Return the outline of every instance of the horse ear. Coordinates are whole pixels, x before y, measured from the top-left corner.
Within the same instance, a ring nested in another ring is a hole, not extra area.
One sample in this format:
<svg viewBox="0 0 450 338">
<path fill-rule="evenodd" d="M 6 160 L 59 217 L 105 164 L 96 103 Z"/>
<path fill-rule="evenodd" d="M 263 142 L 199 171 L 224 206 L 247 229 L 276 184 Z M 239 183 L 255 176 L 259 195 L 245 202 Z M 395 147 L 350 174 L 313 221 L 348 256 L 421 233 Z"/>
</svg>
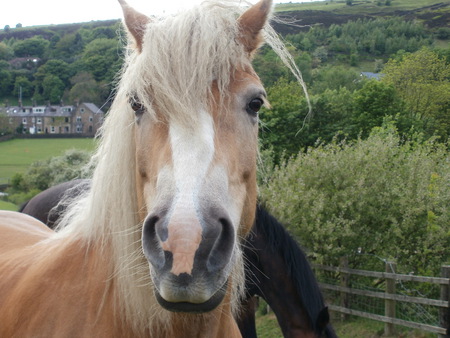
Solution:
<svg viewBox="0 0 450 338">
<path fill-rule="evenodd" d="M 145 28 L 147 24 L 151 21 L 149 17 L 137 11 L 127 4 L 125 0 L 118 0 L 122 8 L 124 16 L 124 21 L 127 28 L 129 32 L 133 37 L 136 43 L 136 47 L 140 53 L 142 49 L 143 37 L 145 32 Z"/>
<path fill-rule="evenodd" d="M 262 36 L 261 31 L 266 23 L 269 16 L 272 10 L 272 0 L 261 0 L 256 4 L 251 7 L 247 10 L 239 17 L 238 22 L 240 33 L 239 40 L 244 46 L 247 52 L 251 54 L 253 52 L 262 44 L 263 40 Z"/>
</svg>

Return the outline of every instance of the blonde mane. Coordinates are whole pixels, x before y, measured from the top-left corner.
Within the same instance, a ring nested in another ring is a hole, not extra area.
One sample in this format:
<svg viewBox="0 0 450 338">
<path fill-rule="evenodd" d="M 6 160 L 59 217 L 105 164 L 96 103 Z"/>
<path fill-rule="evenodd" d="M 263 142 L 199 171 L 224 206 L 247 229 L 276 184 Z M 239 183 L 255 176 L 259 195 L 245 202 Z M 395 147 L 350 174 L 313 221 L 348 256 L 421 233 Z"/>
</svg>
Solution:
<svg viewBox="0 0 450 338">
<path fill-rule="evenodd" d="M 169 120 L 176 119 L 185 123 L 195 123 L 197 109 L 206 107 L 212 81 L 216 80 L 219 91 L 226 97 L 230 76 L 236 67 L 249 65 L 248 56 L 236 39 L 238 35 L 237 17 L 245 10 L 233 1 L 207 2 L 192 9 L 174 16 L 155 18 L 146 26 L 141 54 L 129 46 L 115 99 L 102 128 L 100 144 L 93 158 L 96 166 L 92 179 L 91 189 L 69 206 L 59 225 L 60 231 L 54 235 L 55 239 L 65 238 L 74 241 L 84 241 L 87 246 L 105 251 L 105 264 L 110 264 L 111 282 L 115 285 L 119 300 L 117 311 L 124 311 L 127 321 L 136 325 L 136 330 L 149 329 L 153 320 L 169 323 L 170 313 L 160 308 L 154 300 L 148 262 L 142 253 L 141 240 L 142 221 L 139 216 L 136 192 L 134 128 L 135 117 L 130 108 L 130 98 L 138 99 L 145 106 L 147 111 L 155 116 L 154 104 L 158 105 L 158 111 L 167 113 Z M 302 84 L 301 75 L 283 44 L 270 26 L 266 26 L 264 33 L 267 42 L 290 68 Z M 239 261 L 233 275 L 235 290 L 232 301 L 235 309 L 238 303 L 239 295 L 243 290 L 243 262 Z M 236 260 L 243 260 L 239 251 Z"/>
</svg>

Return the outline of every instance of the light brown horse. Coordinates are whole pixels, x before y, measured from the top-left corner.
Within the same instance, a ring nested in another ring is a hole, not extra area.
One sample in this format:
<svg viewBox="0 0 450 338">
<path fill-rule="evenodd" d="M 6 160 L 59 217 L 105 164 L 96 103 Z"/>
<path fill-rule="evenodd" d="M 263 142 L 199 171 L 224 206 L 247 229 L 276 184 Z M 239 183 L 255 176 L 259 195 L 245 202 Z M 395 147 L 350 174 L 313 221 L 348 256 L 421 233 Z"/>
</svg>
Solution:
<svg viewBox="0 0 450 338">
<path fill-rule="evenodd" d="M 76 200 L 62 218 L 60 231 L 54 234 L 42 224 L 22 214 L 7 212 L 0 212 L 0 337 L 234 337 L 240 335 L 233 316 L 243 289 L 244 280 L 241 241 L 253 224 L 256 204 L 256 169 L 258 112 L 265 100 L 265 92 L 251 65 L 252 55 L 263 41 L 263 33 L 279 53 L 280 45 L 266 24 L 271 11 L 272 0 L 262 0 L 244 12 L 228 2 L 203 4 L 180 14 L 163 18 L 149 18 L 119 0 L 122 6 L 130 43 L 116 97 L 103 127 L 100 146 L 95 155 L 96 168 L 92 180 L 92 188 Z"/>
</svg>

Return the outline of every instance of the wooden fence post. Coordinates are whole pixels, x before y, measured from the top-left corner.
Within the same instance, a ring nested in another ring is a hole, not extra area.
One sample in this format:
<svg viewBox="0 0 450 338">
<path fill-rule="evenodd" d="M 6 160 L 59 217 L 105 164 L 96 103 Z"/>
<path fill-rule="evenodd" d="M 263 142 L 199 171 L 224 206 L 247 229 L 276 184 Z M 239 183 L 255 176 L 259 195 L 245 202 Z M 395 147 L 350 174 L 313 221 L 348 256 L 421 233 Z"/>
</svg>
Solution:
<svg viewBox="0 0 450 338">
<path fill-rule="evenodd" d="M 344 308 L 349 308 L 349 294 L 346 292 L 340 292 L 340 306 Z M 340 286 L 343 287 L 348 288 L 349 286 L 349 274 L 345 272 L 340 271 Z M 348 257 L 345 256 L 340 258 L 340 268 L 348 268 Z M 348 314 L 342 313 L 341 314 L 341 321 L 344 321 L 348 319 Z"/>
<path fill-rule="evenodd" d="M 385 316 L 391 318 L 396 318 L 396 309 L 395 311 L 396 304 L 395 300 L 385 299 Z M 386 286 L 385 293 L 390 294 L 396 294 L 395 278 L 386 278 Z M 384 330 L 384 334 L 387 336 L 393 336 L 395 331 L 394 324 L 390 323 L 385 323 Z M 395 273 L 396 269 L 396 263 L 386 261 L 385 270 L 388 273 Z"/>
<path fill-rule="evenodd" d="M 447 301 L 447 308 L 441 308 L 439 315 L 440 326 L 447 329 L 447 334 L 439 334 L 439 338 L 450 337 L 450 283 L 446 284 L 441 284 L 440 291 L 440 300 Z M 450 265 L 441 267 L 441 277 L 446 278 L 450 278 Z"/>
</svg>

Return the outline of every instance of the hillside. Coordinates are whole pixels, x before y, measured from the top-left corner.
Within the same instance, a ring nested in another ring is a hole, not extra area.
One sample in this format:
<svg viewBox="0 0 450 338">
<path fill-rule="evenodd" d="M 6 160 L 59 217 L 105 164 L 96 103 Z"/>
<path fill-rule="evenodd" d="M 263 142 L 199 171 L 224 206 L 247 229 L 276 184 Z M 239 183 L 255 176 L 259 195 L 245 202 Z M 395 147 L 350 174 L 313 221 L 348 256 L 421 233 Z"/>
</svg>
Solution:
<svg viewBox="0 0 450 338">
<path fill-rule="evenodd" d="M 389 5 L 384 5 L 390 0 L 384 1 L 364 0 L 362 1 L 352 1 L 352 6 L 346 5 L 346 1 L 319 1 L 311 3 L 298 3 L 280 4 L 276 6 L 277 17 L 288 24 L 275 23 L 274 26 L 282 35 L 293 34 L 307 30 L 312 26 L 321 25 L 328 27 L 334 24 L 338 25 L 359 19 L 402 17 L 406 20 L 416 20 L 425 24 L 428 28 L 433 29 L 450 26 L 450 3 L 437 0 L 392 0 Z"/>
</svg>

